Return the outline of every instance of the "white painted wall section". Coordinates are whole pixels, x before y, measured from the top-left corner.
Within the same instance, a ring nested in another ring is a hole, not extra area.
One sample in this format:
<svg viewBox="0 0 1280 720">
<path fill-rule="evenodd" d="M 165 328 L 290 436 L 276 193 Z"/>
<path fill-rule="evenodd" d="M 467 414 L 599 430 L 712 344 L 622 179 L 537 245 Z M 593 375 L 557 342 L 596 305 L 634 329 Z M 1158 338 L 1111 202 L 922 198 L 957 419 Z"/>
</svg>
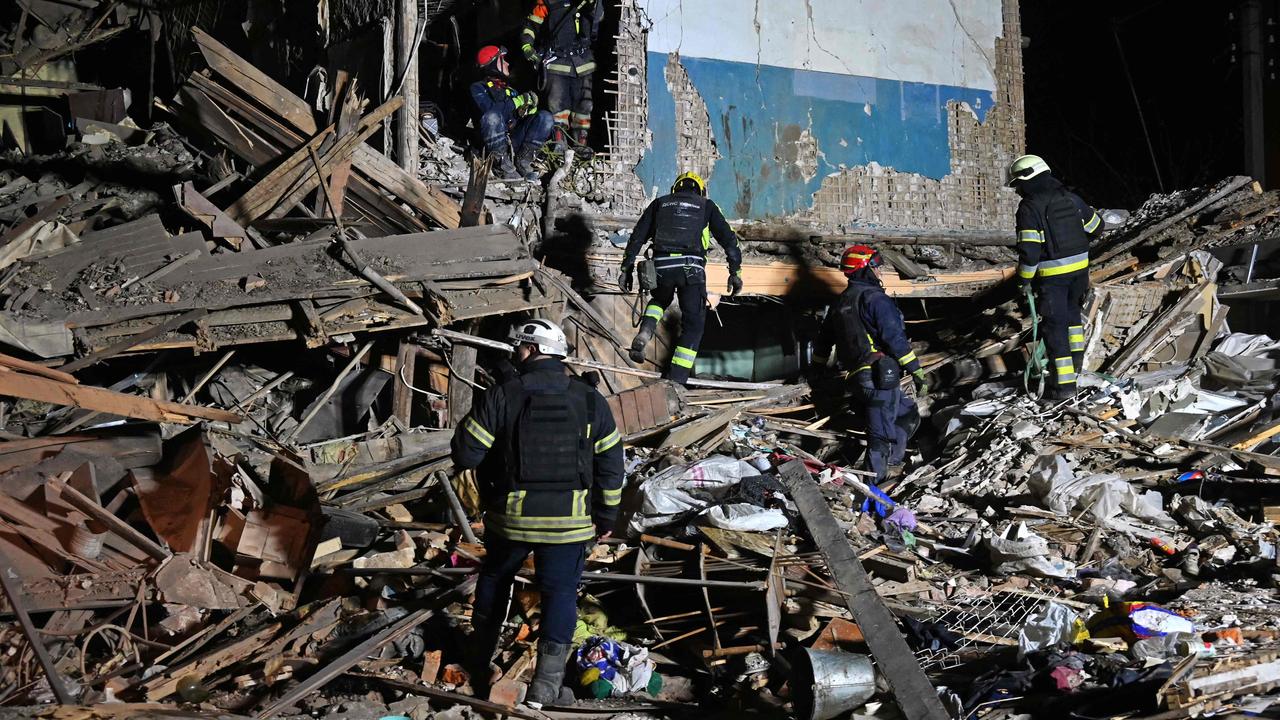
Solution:
<svg viewBox="0 0 1280 720">
<path fill-rule="evenodd" d="M 1002 29 L 1001 4 L 990 0 L 639 0 L 652 24 L 648 44 L 649 52 L 676 52 L 688 56 L 823 72 L 995 91 L 995 41 Z"/>
</svg>

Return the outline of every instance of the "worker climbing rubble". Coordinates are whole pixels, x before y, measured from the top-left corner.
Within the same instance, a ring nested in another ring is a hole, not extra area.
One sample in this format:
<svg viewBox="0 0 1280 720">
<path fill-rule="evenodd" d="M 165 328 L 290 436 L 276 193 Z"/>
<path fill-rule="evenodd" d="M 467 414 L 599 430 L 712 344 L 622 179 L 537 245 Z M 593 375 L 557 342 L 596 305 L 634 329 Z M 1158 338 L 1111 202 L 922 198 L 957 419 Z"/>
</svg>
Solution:
<svg viewBox="0 0 1280 720">
<path fill-rule="evenodd" d="M 1090 243 L 1102 233 L 1103 223 L 1095 210 L 1055 178 L 1046 162 L 1036 155 L 1023 155 L 1009 166 L 1008 182 L 1022 198 L 1016 213 L 1018 264 L 1017 275 L 1020 286 L 1032 285 L 1039 299 L 1039 312 L 1043 319 L 1043 337 L 1054 371 L 1050 373 L 1048 399 L 1057 400 L 1070 398 L 1076 393 L 1078 375 L 1083 371 L 1085 340 L 1081 311 L 1089 284 L 1088 268 Z"/>
<path fill-rule="evenodd" d="M 579 149 L 587 150 L 593 105 L 593 75 L 597 67 L 593 54 L 603 14 L 602 0 L 535 0 L 521 32 L 523 56 L 539 68 L 545 78 L 546 106 L 555 119 L 555 138 L 558 149 L 565 147 L 567 135 Z"/>
<path fill-rule="evenodd" d="M 452 460 L 458 469 L 476 468 L 485 512 L 486 554 L 475 592 L 474 639 L 468 646 L 468 668 L 473 687 L 481 694 L 490 677 L 490 663 L 501 635 L 515 575 L 532 552 L 542 601 L 541 637 L 534 676 L 526 700 L 535 705 L 572 702 L 572 691 L 562 686 L 577 618 L 577 592 L 588 548 L 599 538 L 608 537 L 616 522 L 623 481 L 623 444 L 608 405 L 595 387 L 569 376 L 563 362 L 569 350 L 562 328 L 546 320 L 536 319 L 518 323 L 511 329 L 520 375 L 488 391 L 465 418 L 453 440 Z"/>
<path fill-rule="evenodd" d="M 645 244 L 652 242 L 656 283 L 639 328 L 630 348 L 630 356 L 636 362 L 643 362 L 645 347 L 655 334 L 659 322 L 673 298 L 677 298 L 682 316 L 682 328 L 668 371 L 668 378 L 684 385 L 692 374 L 705 325 L 707 301 L 705 258 L 713 236 L 725 251 L 729 269 L 728 290 L 734 296 L 742 291 L 741 265 L 742 259 L 737 237 L 714 202 L 707 198 L 705 181 L 695 172 L 685 172 L 676 179 L 669 194 L 658 198 L 649 204 L 632 231 L 621 266 L 620 285 L 624 292 L 631 292 L 636 260 Z"/>
<path fill-rule="evenodd" d="M 538 96 L 534 91 L 519 92 L 510 85 L 510 68 L 506 48 L 490 45 L 479 49 L 475 61 L 483 76 L 469 87 L 478 115 L 478 123 L 485 149 L 495 160 L 494 173 L 502 179 L 536 179 L 539 173 L 532 167 L 538 152 L 551 135 L 553 119 L 550 113 L 539 108 Z"/>
<path fill-rule="evenodd" d="M 914 401 L 901 389 L 902 370 L 912 374 L 917 382 L 917 393 L 922 396 L 929 392 L 926 377 L 906 335 L 903 317 L 896 304 L 885 292 L 880 280 L 883 264 L 881 254 L 870 246 L 856 245 L 844 250 L 840 268 L 849 279 L 846 289 L 829 309 L 815 349 L 818 365 L 829 364 L 831 348 L 835 346 L 837 363 L 861 406 L 868 436 L 867 464 L 878 485 L 903 465 L 907 442 L 920 425 L 920 416 Z"/>
</svg>

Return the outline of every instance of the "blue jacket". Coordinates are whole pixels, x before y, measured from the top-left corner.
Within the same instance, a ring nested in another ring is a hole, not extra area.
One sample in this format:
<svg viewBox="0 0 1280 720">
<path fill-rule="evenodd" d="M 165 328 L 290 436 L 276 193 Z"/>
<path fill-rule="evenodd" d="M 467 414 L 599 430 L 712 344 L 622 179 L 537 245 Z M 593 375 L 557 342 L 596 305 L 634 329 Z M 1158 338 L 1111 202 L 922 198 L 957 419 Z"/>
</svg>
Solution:
<svg viewBox="0 0 1280 720">
<path fill-rule="evenodd" d="M 488 77 L 470 84 L 470 92 L 479 117 L 491 112 L 499 112 L 509 127 L 515 120 L 536 109 L 536 100 L 532 103 L 527 103 L 519 92 L 500 77 Z"/>
<path fill-rule="evenodd" d="M 920 365 L 907 336 L 903 317 L 895 302 L 884 290 L 881 284 L 871 275 L 854 277 L 849 280 L 849 287 L 863 291 L 856 295 L 860 299 L 859 316 L 868 334 L 872 351 L 879 352 L 896 359 L 906 373 L 912 373 L 919 369 Z M 834 324 L 840 321 L 840 314 L 833 308 L 829 309 L 814 352 L 819 359 L 827 358 L 840 335 Z M 860 354 L 850 348 L 840 353 L 840 357 L 851 357 Z M 856 294 L 844 293 L 838 302 L 847 302 Z M 846 371 L 856 372 L 866 368 L 858 367 L 844 367 Z"/>
</svg>

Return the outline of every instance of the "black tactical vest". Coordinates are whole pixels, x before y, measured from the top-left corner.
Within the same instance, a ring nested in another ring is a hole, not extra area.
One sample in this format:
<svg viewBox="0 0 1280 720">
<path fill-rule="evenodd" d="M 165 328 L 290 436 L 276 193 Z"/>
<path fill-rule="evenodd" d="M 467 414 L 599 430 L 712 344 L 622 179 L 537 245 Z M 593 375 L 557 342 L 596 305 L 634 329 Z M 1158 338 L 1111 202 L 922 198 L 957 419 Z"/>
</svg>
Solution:
<svg viewBox="0 0 1280 720">
<path fill-rule="evenodd" d="M 564 491 L 590 488 L 592 483 L 593 446 L 587 429 L 595 415 L 596 395 L 587 384 L 566 377 L 567 386 L 528 386 L 523 376 L 507 384 L 507 409 L 504 435 L 507 440 L 507 476 L 511 486 L 508 490 Z"/>
<path fill-rule="evenodd" d="M 1062 259 L 1089 251 L 1089 239 L 1084 229 L 1079 209 L 1068 190 L 1060 187 L 1051 191 L 1035 195 L 1027 198 L 1044 222 L 1045 236 L 1044 260 Z"/>
<path fill-rule="evenodd" d="M 680 192 L 663 196 L 657 200 L 658 206 L 654 223 L 654 252 L 660 254 L 677 253 L 704 256 L 703 233 L 707 225 L 707 198 L 688 192 Z"/>
<path fill-rule="evenodd" d="M 834 324 L 834 332 L 837 357 L 841 367 L 847 371 L 855 371 L 874 362 L 876 352 L 867 327 L 862 318 L 861 311 L 863 296 L 869 291 L 877 289 L 862 283 L 850 283 L 830 311 L 835 314 L 831 320 Z"/>
<path fill-rule="evenodd" d="M 588 0 L 545 0 L 548 12 L 543 25 L 550 30 L 544 45 L 552 54 L 563 53 L 579 53 L 590 50 L 590 30 L 592 3 Z"/>
</svg>

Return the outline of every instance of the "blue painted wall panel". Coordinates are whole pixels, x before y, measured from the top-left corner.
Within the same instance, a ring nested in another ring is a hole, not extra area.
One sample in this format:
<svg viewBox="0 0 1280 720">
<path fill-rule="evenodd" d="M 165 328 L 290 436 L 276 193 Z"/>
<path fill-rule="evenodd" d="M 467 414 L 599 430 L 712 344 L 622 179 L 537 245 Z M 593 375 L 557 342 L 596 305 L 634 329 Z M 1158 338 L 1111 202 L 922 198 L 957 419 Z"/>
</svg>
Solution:
<svg viewBox="0 0 1280 720">
<path fill-rule="evenodd" d="M 762 219 L 790 214 L 809 208 L 824 176 L 842 169 L 875 162 L 884 166 L 937 179 L 951 172 L 945 105 L 952 100 L 968 102 L 982 120 L 993 103 L 991 91 L 818 72 L 695 57 L 680 59 L 707 107 L 720 157 L 709 180 L 709 194 L 731 218 Z M 636 169 L 645 186 L 665 190 L 679 170 L 676 166 L 675 106 L 665 81 L 666 53 L 648 54 L 649 122 L 654 144 Z M 792 144 L 804 129 L 813 135 L 818 145 L 817 172 L 807 181 L 798 166 L 788 160 L 795 156 Z"/>
</svg>

